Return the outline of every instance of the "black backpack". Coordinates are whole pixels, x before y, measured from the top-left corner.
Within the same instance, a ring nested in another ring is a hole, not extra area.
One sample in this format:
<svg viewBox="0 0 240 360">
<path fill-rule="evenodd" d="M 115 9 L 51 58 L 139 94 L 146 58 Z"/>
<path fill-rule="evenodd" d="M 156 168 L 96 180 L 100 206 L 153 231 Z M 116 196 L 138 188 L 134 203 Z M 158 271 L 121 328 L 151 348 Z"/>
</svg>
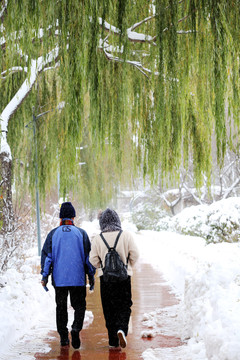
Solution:
<svg viewBox="0 0 240 360">
<path fill-rule="evenodd" d="M 103 280 L 107 282 L 119 282 L 127 279 L 128 277 L 127 269 L 127 265 L 124 264 L 120 257 L 120 256 L 116 250 L 116 247 L 120 236 L 122 232 L 122 229 L 118 234 L 113 247 L 110 247 L 103 235 L 100 232 L 100 235 L 103 241 L 107 247 L 108 248 L 108 252 L 105 257 L 105 265 L 104 269 L 102 266 L 103 276 Z M 127 259 L 127 264 L 128 262 L 128 257 Z"/>
</svg>

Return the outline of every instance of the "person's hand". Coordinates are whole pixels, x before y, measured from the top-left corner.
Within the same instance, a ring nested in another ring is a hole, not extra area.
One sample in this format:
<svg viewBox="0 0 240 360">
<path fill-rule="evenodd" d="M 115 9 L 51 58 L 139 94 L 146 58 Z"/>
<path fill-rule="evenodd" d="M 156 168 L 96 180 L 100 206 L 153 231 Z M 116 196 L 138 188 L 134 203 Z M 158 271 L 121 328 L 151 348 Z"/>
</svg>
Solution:
<svg viewBox="0 0 240 360">
<path fill-rule="evenodd" d="M 95 282 L 94 276 L 89 276 L 89 279 L 90 291 L 93 291 L 94 290 L 94 286 Z"/>
<path fill-rule="evenodd" d="M 44 288 L 46 286 L 48 282 L 48 278 L 46 277 L 42 277 L 41 283 Z"/>
<path fill-rule="evenodd" d="M 48 277 L 42 277 L 41 283 L 45 291 L 47 292 L 48 290 L 47 286 L 46 286 L 48 282 Z"/>
</svg>

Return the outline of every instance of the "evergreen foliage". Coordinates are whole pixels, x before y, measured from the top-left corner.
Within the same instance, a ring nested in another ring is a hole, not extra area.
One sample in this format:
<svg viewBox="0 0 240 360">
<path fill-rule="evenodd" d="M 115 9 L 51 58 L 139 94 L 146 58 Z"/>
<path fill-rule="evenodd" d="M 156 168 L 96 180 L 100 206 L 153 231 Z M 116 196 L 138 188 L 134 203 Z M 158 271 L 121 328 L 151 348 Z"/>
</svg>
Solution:
<svg viewBox="0 0 240 360">
<path fill-rule="evenodd" d="M 219 164 L 223 162 L 227 143 L 239 127 L 239 39 L 240 0 L 157 0 L 148 2 L 141 0 L 98 1 L 54 0 L 10 0 L 1 2 L 2 10 L 0 32 L 1 45 L 0 60 L 2 78 L 0 88 L 1 93 L 0 104 L 2 111 L 28 75 L 32 60 L 41 57 L 47 58 L 49 52 L 55 48 L 59 51 L 56 63 L 49 64 L 50 70 L 41 72 L 29 96 L 13 115 L 8 128 L 8 138 L 13 154 L 15 173 L 25 171 L 31 188 L 34 183 L 34 149 L 32 131 L 24 126 L 32 120 L 32 107 L 37 114 L 52 109 L 56 109 L 60 102 L 66 105 L 59 111 L 52 111 L 37 121 L 37 141 L 40 191 L 43 195 L 56 181 L 58 170 L 61 178 L 61 193 L 81 190 L 81 194 L 87 203 L 97 206 L 108 199 L 116 187 L 121 173 L 140 170 L 144 175 L 149 174 L 153 181 L 157 180 L 160 168 L 160 176 L 163 180 L 171 174 L 177 174 L 181 164 L 187 167 L 190 152 L 194 160 L 196 184 L 201 186 L 203 173 L 210 178 L 212 153 L 216 147 Z M 17 66 L 28 72 L 13 70 Z M 78 162 L 87 162 L 80 169 Z M 76 150 L 83 145 L 85 150 Z"/>
</svg>

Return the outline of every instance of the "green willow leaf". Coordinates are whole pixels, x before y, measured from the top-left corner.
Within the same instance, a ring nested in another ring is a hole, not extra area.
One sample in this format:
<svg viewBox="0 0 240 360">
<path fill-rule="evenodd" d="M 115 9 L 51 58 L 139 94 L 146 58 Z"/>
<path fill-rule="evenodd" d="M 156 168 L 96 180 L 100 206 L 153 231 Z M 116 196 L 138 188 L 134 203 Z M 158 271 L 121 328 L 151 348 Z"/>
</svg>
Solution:
<svg viewBox="0 0 240 360">
<path fill-rule="evenodd" d="M 32 130 L 24 126 L 32 120 L 32 107 L 38 114 L 51 109 L 47 115 L 40 118 L 37 125 L 37 147 L 40 189 L 43 198 L 55 185 L 60 174 L 60 194 L 76 193 L 89 206 L 95 207 L 106 203 L 117 189 L 120 182 L 133 182 L 133 177 L 138 175 L 149 176 L 152 182 L 165 179 L 177 178 L 181 166 L 188 167 L 189 159 L 193 158 L 196 185 L 200 186 L 204 175 L 210 177 L 213 153 L 217 152 L 219 164 L 223 163 L 226 148 L 239 129 L 239 68 L 239 29 L 240 1 L 214 0 L 186 1 L 168 0 L 142 1 L 122 0 L 118 1 L 34 0 L 8 0 L 7 10 L 2 19 L 0 31 L 2 50 L 0 54 L 1 78 L 1 93 L 0 102 L 2 111 L 29 75 L 32 62 L 42 56 L 46 60 L 50 51 L 58 49 L 58 57 L 39 73 L 31 91 L 14 113 L 9 122 L 8 139 L 13 154 L 15 178 L 18 174 L 25 177 L 26 187 L 34 188 L 35 151 Z M 21 67 L 25 71 L 12 71 L 16 66 Z M 58 104 L 65 104 L 60 111 L 56 109 Z"/>
</svg>

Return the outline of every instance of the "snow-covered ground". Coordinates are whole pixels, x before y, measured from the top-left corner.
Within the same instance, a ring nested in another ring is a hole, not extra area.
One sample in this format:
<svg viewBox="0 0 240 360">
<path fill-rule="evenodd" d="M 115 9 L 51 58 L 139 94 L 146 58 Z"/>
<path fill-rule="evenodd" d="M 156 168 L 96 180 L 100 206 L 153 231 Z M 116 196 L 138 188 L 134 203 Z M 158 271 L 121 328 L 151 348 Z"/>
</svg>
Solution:
<svg viewBox="0 0 240 360">
<path fill-rule="evenodd" d="M 187 343 L 192 360 L 196 359 L 201 360 L 207 359 L 216 360 L 240 360 L 240 243 L 232 244 L 226 243 L 205 245 L 205 241 L 200 238 L 185 236 L 168 232 L 162 232 L 142 231 L 138 239 L 141 251 L 142 257 L 164 273 L 165 277 L 173 288 L 181 300 L 178 311 L 178 329 L 182 339 L 189 339 Z M 148 350 L 144 359 L 162 359 L 161 354 L 153 350 Z M 162 322 L 154 320 L 157 324 Z M 152 357 L 148 356 L 151 352 Z M 158 317 L 157 311 L 155 317 Z"/>
<path fill-rule="evenodd" d="M 165 315 L 170 319 L 174 317 L 174 322 L 179 335 L 186 341 L 186 346 L 179 349 L 165 349 L 163 355 L 163 349 L 148 349 L 143 354 L 143 359 L 176 359 L 187 360 L 182 353 L 189 354 L 190 360 L 240 360 L 240 243 L 220 243 L 207 245 L 204 239 L 197 237 L 182 235 L 172 232 L 141 231 L 137 233 L 133 224 L 125 220 L 122 227 L 133 232 L 141 254 L 140 261 L 149 263 L 164 274 L 166 281 L 170 284 L 180 300 L 180 304 L 174 308 L 165 310 Z M 40 284 L 39 266 L 39 259 L 36 248 L 26 250 L 25 262 L 17 270 L 13 267 L 0 277 L 0 306 L 1 315 L 0 328 L 0 357 L 7 353 L 11 344 L 21 341 L 34 331 L 42 332 L 43 337 L 50 329 L 55 329 L 55 314 L 54 291 L 45 293 Z M 144 315 L 143 322 L 147 327 L 149 320 L 152 326 L 152 337 L 164 330 L 159 328 L 158 318 L 164 314 L 157 309 L 154 313 Z M 97 220 L 93 222 L 85 222 L 80 225 L 88 232 L 90 237 L 98 231 Z M 93 321 L 92 314 L 87 312 L 85 322 L 85 327 Z M 224 217 L 224 208 L 229 213 L 229 206 L 225 208 L 223 202 L 218 202 Z M 38 326 L 45 323 L 48 318 L 49 328 Z M 175 311 L 174 316 L 170 312 Z"/>
</svg>

